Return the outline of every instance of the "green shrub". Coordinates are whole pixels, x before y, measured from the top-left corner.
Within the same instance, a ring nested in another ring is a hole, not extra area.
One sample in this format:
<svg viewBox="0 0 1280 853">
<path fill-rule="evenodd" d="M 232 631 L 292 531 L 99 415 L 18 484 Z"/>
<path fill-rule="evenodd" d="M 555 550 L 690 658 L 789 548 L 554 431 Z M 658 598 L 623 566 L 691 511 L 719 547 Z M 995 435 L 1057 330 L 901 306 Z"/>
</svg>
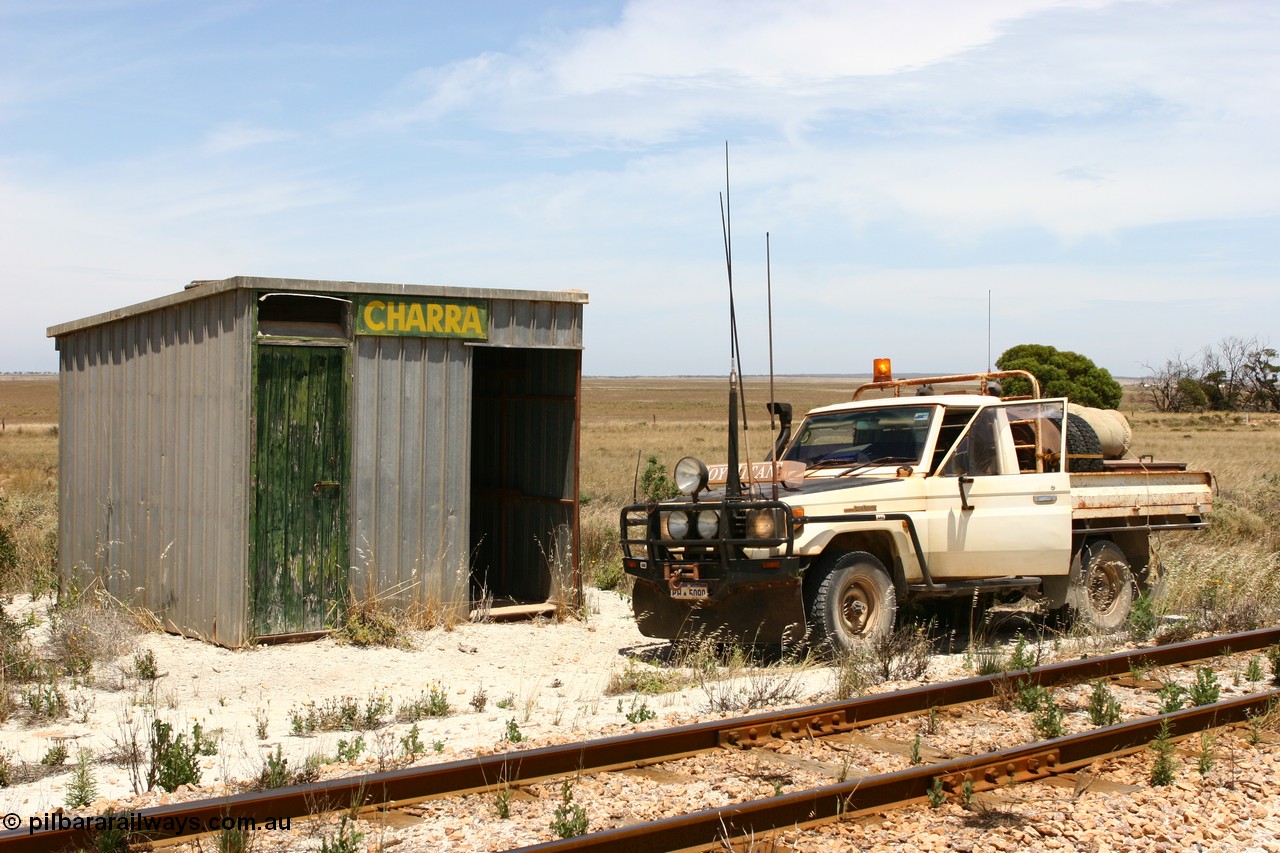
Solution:
<svg viewBox="0 0 1280 853">
<path fill-rule="evenodd" d="M 152 724 L 152 730 L 149 742 L 150 761 L 147 773 L 147 790 L 159 787 L 170 793 L 183 785 L 198 785 L 201 777 L 201 770 L 197 756 L 205 754 L 210 742 L 204 739 L 197 724 L 190 740 L 181 732 L 174 738 L 172 725 L 156 719 Z"/>
<path fill-rule="evenodd" d="M 561 801 L 557 806 L 554 813 L 550 828 L 559 838 L 566 839 L 582 835 L 586 833 L 589 827 L 588 819 L 584 808 L 573 801 L 573 794 L 571 782 L 567 779 L 562 782 L 561 795 Z"/>
<path fill-rule="evenodd" d="M 623 714 L 630 723 L 637 724 L 657 718 L 657 713 L 648 708 L 646 701 L 638 700 L 638 697 L 632 697 L 629 710 L 624 711 L 622 700 L 618 700 L 617 707 L 618 711 Z"/>
<path fill-rule="evenodd" d="M 1121 705 L 1111 692 L 1105 680 L 1098 678 L 1093 684 L 1088 707 L 1088 714 L 1092 725 L 1100 727 L 1113 725 L 1121 721 Z"/>
<path fill-rule="evenodd" d="M 673 498 L 680 494 L 679 488 L 669 477 L 665 466 L 661 463 L 656 455 L 650 455 L 647 460 L 647 464 L 640 476 L 640 491 L 646 501 L 655 502 Z"/>
<path fill-rule="evenodd" d="M 317 766 L 309 761 L 302 771 L 290 772 L 288 765 L 288 759 L 283 756 L 281 746 L 277 745 L 274 752 L 266 755 L 260 772 L 252 787 L 257 790 L 265 790 L 313 782 L 318 776 Z"/>
<path fill-rule="evenodd" d="M 148 649 L 133 655 L 133 668 L 134 674 L 139 680 L 154 681 L 159 677 L 157 663 L 154 653 Z"/>
<path fill-rule="evenodd" d="M 58 767 L 62 765 L 68 756 L 68 750 L 65 744 L 59 742 L 50 747 L 41 759 L 40 763 L 45 766 L 50 767 Z"/>
<path fill-rule="evenodd" d="M 332 635 L 337 641 L 363 647 L 380 646 L 396 648 L 405 646 L 406 642 L 400 634 L 404 616 L 386 607 L 375 596 L 360 600 L 351 600 L 343 616 L 342 626 Z"/>
<path fill-rule="evenodd" d="M 510 818 L 510 806 L 511 792 L 509 788 L 503 788 L 496 794 L 495 808 L 498 819 L 506 820 Z"/>
<path fill-rule="evenodd" d="M 321 846 L 321 853 L 358 853 L 364 837 L 363 833 L 356 831 L 352 825 L 352 821 L 347 814 L 342 814 L 338 832 L 336 836 L 323 838 Z"/>
<path fill-rule="evenodd" d="M 18 568 L 18 555 L 16 538 L 11 527 L 6 524 L 0 524 L 0 578 L 6 579 L 16 575 Z M 2 589 L 10 588 L 6 585 Z"/>
<path fill-rule="evenodd" d="M 1150 592 L 1141 592 L 1134 598 L 1128 620 L 1128 631 L 1132 639 L 1138 642 L 1146 641 L 1153 636 L 1159 623 L 1159 618 L 1155 612 L 1154 605 L 1154 598 Z"/>
<path fill-rule="evenodd" d="M 1149 781 L 1152 786 L 1168 786 L 1174 782 L 1176 767 L 1173 757 L 1175 747 L 1170 738 L 1168 720 L 1162 722 L 1155 739 L 1150 744 L 1150 748 L 1155 757 L 1149 776 Z"/>
<path fill-rule="evenodd" d="M 419 755 L 425 753 L 425 746 L 421 739 L 418 724 L 415 722 L 407 734 L 400 739 L 403 752 L 406 758 L 412 759 Z"/>
<path fill-rule="evenodd" d="M 1189 696 L 1194 706 L 1199 706 L 1212 704 L 1218 701 L 1220 697 L 1220 689 L 1216 675 L 1210 667 L 1205 666 L 1197 668 L 1195 680 L 1190 688 Z"/>
<path fill-rule="evenodd" d="M 526 740 L 525 736 L 521 732 L 515 719 L 512 718 L 507 721 L 504 737 L 503 739 L 511 743 L 516 744 L 520 743 Z"/>
<path fill-rule="evenodd" d="M 1030 648 L 1024 636 L 1019 632 L 1014 650 L 1010 656 L 1008 664 L 1009 671 L 1013 672 L 1030 670 L 1034 668 L 1037 662 L 1038 653 Z"/>
<path fill-rule="evenodd" d="M 1251 682 L 1257 682 L 1263 680 L 1264 676 L 1262 664 L 1260 657 L 1255 656 L 1250 659 L 1245 671 L 1245 679 Z"/>
<path fill-rule="evenodd" d="M 1187 692 L 1182 686 L 1174 682 L 1166 682 L 1157 694 L 1159 709 L 1158 713 L 1162 714 L 1173 713 L 1185 707 Z"/>
<path fill-rule="evenodd" d="M 451 711 L 447 691 L 442 684 L 433 684 L 428 692 L 420 694 L 417 699 L 401 704 L 395 715 L 398 722 L 413 722 L 430 717 L 444 717 L 449 715 Z"/>
<path fill-rule="evenodd" d="M 1046 694 L 1038 709 L 1034 714 L 1033 721 L 1037 731 L 1042 738 L 1049 739 L 1063 737 L 1066 733 L 1062 711 L 1051 695 Z"/>
<path fill-rule="evenodd" d="M 1015 700 L 1015 705 L 1024 712 L 1033 713 L 1039 710 L 1047 702 L 1052 700 L 1049 693 L 1044 687 L 1033 683 L 1028 679 L 1018 679 Z"/>
<path fill-rule="evenodd" d="M 318 704 L 312 701 L 305 702 L 300 706 L 290 710 L 289 715 L 292 733 L 298 737 L 320 731 L 366 731 L 380 727 L 391 710 L 391 701 L 385 696 L 375 695 L 368 698 L 362 706 L 359 700 L 351 696 L 345 696 L 327 699 Z"/>
<path fill-rule="evenodd" d="M 49 674 L 47 678 L 30 684 L 22 690 L 21 697 L 31 721 L 43 721 L 61 718 L 67 716 L 68 710 L 67 700 L 55 675 Z"/>
<path fill-rule="evenodd" d="M 80 808 L 90 805 L 98 796 L 96 780 L 93 775 L 91 762 L 92 754 L 89 750 L 83 749 L 79 751 L 75 769 L 72 778 L 68 783 L 66 794 L 66 803 L 69 808 Z"/>
<path fill-rule="evenodd" d="M 364 750 L 365 744 L 362 736 L 357 736 L 349 742 L 344 739 L 339 739 L 337 743 L 336 756 L 339 761 L 348 762 L 352 762 L 356 761 Z"/>
</svg>

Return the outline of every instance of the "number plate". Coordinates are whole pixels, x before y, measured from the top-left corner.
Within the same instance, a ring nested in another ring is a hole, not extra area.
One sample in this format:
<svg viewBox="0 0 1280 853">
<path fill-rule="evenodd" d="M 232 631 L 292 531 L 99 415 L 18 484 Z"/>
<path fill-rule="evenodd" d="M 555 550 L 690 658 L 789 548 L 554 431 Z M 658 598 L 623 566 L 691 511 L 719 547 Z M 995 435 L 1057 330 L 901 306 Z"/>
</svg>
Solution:
<svg viewBox="0 0 1280 853">
<path fill-rule="evenodd" d="M 700 582 L 692 582 L 686 581 L 671 589 L 671 597 L 678 599 L 704 599 L 708 598 L 708 584 Z"/>
</svg>

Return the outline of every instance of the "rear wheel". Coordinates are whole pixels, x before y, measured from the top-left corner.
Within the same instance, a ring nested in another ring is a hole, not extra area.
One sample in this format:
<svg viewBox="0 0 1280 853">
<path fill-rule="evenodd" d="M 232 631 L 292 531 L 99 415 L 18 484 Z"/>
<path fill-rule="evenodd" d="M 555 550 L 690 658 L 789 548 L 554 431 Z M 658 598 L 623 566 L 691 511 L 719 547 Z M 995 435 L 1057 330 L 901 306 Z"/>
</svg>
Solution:
<svg viewBox="0 0 1280 853">
<path fill-rule="evenodd" d="M 1134 584 L 1132 573 L 1127 559 L 1119 547 L 1110 541 L 1099 541 L 1086 546 L 1078 557 L 1079 562 L 1073 568 L 1067 596 L 1067 607 L 1073 617 L 1103 631 L 1115 631 L 1125 626 L 1133 602 Z"/>
<path fill-rule="evenodd" d="M 837 554 L 817 568 L 818 575 L 806 584 L 806 608 L 816 647 L 835 652 L 848 651 L 867 641 L 891 631 L 895 620 L 897 606 L 895 592 L 891 578 L 881 562 L 870 553 L 856 551 Z"/>
</svg>

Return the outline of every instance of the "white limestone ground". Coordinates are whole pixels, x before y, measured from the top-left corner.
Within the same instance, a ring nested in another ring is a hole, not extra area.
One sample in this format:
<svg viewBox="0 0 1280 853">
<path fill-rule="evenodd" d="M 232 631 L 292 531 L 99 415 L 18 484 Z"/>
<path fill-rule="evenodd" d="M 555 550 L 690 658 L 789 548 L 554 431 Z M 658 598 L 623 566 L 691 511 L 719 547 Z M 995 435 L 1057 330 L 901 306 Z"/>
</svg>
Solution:
<svg viewBox="0 0 1280 853">
<path fill-rule="evenodd" d="M 336 756 L 340 740 L 364 740 L 356 760 L 322 766 L 321 778 L 402 766 L 410 722 L 394 722 L 396 710 L 439 691 L 449 702 L 450 714 L 416 722 L 425 753 L 413 760 L 420 764 L 692 722 L 747 711 L 731 701 L 751 677 L 649 696 L 605 696 L 611 675 L 625 671 L 629 656 L 656 652 L 666 645 L 639 636 L 627 600 L 614 593 L 590 590 L 585 621 L 470 624 L 409 634 L 407 648 L 356 647 L 329 640 L 232 651 L 163 633 L 134 633 L 118 658 L 96 663 L 90 685 L 62 681 L 70 716 L 34 724 L 20 705 L 0 729 L 0 754 L 26 773 L 58 742 L 68 746 L 65 765 L 37 779 L 0 788 L 0 812 L 28 818 L 65 807 L 73 760 L 80 749 L 93 750 L 98 799 L 77 813 L 99 814 L 245 790 L 277 748 L 295 770 L 315 756 Z M 1008 807 L 1022 817 L 989 827 L 952 803 L 941 810 L 916 809 L 809 833 L 782 833 L 792 849 L 1023 849 L 1030 847 L 1099 850 L 1229 849 L 1280 850 L 1270 839 L 1280 836 L 1280 754 L 1273 740 L 1256 751 L 1237 745 L 1226 751 L 1207 782 L 1191 775 L 1186 755 L 1178 785 L 1153 791 L 1143 785 L 1148 759 L 1139 755 L 1108 768 L 1108 778 L 1144 789 L 1122 797 L 1100 793 L 1077 800 L 1032 791 Z M 542 804 L 515 802 L 510 820 L 495 819 L 491 797 L 424 806 L 425 822 L 396 836 L 397 850 L 480 850 L 550 839 L 547 816 L 556 794 L 549 787 Z M 130 725 L 144 730 L 156 718 L 189 735 L 194 723 L 217 739 L 218 754 L 200 758 L 200 786 L 136 794 L 126 768 L 100 760 L 116 748 Z M 667 813 L 671 803 L 697 805 L 701 785 L 732 792 L 745 783 L 714 768 L 715 755 L 686 760 L 697 784 L 624 797 L 627 821 Z M 367 731 L 295 733 L 291 718 L 346 698 L 363 709 L 383 699 L 386 724 Z M 833 669 L 810 665 L 769 670 L 767 678 L 787 682 L 788 705 L 827 700 L 833 685 Z M 331 821 L 315 821 L 273 840 L 264 834 L 254 849 L 312 850 L 336 830 Z M 988 709 L 1001 722 L 987 740 L 970 732 L 929 744 L 958 751 L 996 748 L 1025 717 Z M 43 642 L 51 602 L 20 597 L 3 605 L 10 616 L 35 622 L 34 639 Z M 615 778 L 581 779 L 578 799 L 597 811 L 619 801 Z M 963 654 L 934 656 L 924 681 L 937 681 L 969 675 Z M 1110 651 L 1110 642 L 1088 637 L 1055 650 L 1059 658 Z M 160 676 L 152 682 L 135 676 L 134 656 L 150 651 Z M 902 722 L 885 733 L 908 742 L 919 720 Z M 1257 689 L 1258 684 L 1233 683 L 1223 674 L 1223 695 Z M 389 846 L 392 836 L 363 825 L 367 840 Z M 1085 687 L 1063 698 L 1083 708 Z M 1149 697 L 1125 714 L 1151 713 Z M 516 746 L 507 739 L 513 725 L 526 740 Z M 488 695 L 482 711 L 471 703 L 480 692 Z M 768 796 L 770 791 L 742 789 L 741 796 Z M 608 822 L 609 815 L 592 813 L 593 826 Z M 915 685 L 911 683 L 882 684 L 881 691 Z M 1185 682 L 1193 673 L 1168 673 Z"/>
<path fill-rule="evenodd" d="M 266 756 L 279 746 L 291 769 L 302 768 L 310 756 L 336 756 L 339 740 L 365 742 L 357 767 L 329 768 L 321 774 L 363 772 L 404 762 L 403 742 L 412 724 L 394 722 L 396 710 L 441 690 L 451 706 L 449 716 L 418 719 L 419 737 L 427 751 L 416 763 L 445 761 L 513 747 L 506 739 L 512 720 L 527 744 L 540 745 L 635 730 L 626 717 L 642 704 L 657 717 L 642 724 L 648 728 L 685 722 L 706 711 L 709 695 L 697 686 L 656 696 L 618 698 L 604 695 L 611 675 L 624 669 L 629 655 L 655 651 L 665 645 L 640 636 L 631 617 L 629 601 L 615 593 L 590 590 L 586 620 L 470 624 L 408 633 L 406 648 L 358 647 L 326 639 L 306 643 L 259 646 L 235 651 L 164 633 L 136 633 L 119 658 L 95 664 L 91 684 L 75 686 L 69 677 L 60 682 L 71 710 L 66 718 L 33 724 L 21 706 L 0 728 L 0 752 L 13 765 L 37 765 L 56 743 L 67 745 L 66 764 L 44 778 L 0 788 L 0 811 L 29 815 L 63 807 L 75 757 L 85 748 L 101 759 L 117 748 L 130 724 L 148 730 L 152 718 L 171 723 L 174 733 L 189 733 L 195 723 L 218 738 L 218 753 L 201 759 L 201 786 L 214 790 L 239 790 L 262 771 Z M 338 731 L 296 736 L 290 718 L 344 699 L 353 700 L 362 711 L 379 698 L 389 703 L 385 725 L 369 731 Z M 127 768 L 98 761 L 93 774 L 102 800 L 124 801 L 134 795 Z M 33 634 L 39 642 L 51 602 L 19 596 L 5 608 L 14 617 L 38 621 Z M 799 697 L 818 699 L 830 686 L 830 671 L 811 667 L 795 675 Z M 152 683 L 134 675 L 134 656 L 148 651 L 153 653 L 159 675 Z M 471 705 L 480 691 L 488 695 L 482 712 Z M 171 798 L 152 792 L 140 802 L 157 802 Z"/>
</svg>

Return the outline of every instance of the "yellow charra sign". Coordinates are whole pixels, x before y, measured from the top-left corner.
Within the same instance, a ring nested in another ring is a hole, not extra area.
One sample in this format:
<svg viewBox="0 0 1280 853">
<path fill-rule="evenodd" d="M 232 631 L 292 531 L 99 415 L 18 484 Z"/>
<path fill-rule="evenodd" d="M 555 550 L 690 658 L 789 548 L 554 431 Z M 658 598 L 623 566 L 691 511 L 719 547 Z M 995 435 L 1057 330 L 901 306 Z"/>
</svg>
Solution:
<svg viewBox="0 0 1280 853">
<path fill-rule="evenodd" d="M 487 340 L 489 328 L 488 302 L 478 300 L 408 299 L 391 296 L 362 298 L 358 303 L 356 314 L 356 335 L 440 337 Z"/>
</svg>

